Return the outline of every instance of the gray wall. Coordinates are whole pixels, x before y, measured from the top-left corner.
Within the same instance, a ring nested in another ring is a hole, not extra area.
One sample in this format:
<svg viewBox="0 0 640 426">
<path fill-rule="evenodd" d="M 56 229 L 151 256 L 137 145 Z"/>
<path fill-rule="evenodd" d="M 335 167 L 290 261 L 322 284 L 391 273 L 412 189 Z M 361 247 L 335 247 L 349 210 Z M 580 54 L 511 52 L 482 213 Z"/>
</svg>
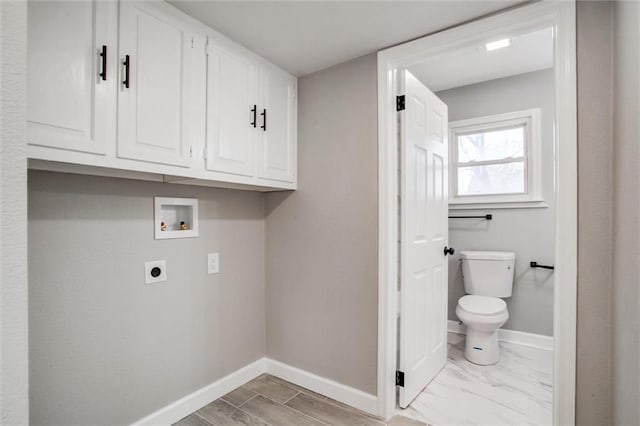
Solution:
<svg viewBox="0 0 640 426">
<path fill-rule="evenodd" d="M 514 251 L 516 255 L 515 277 L 512 297 L 506 300 L 509 311 L 509 319 L 503 328 L 545 335 L 553 335 L 553 273 L 546 270 L 537 270 L 529 268 L 529 262 L 535 260 L 542 264 L 554 264 L 554 234 L 555 220 L 554 197 L 554 150 L 553 131 L 554 109 L 554 78 L 553 69 L 549 69 L 442 91 L 436 94 L 448 105 L 449 120 L 453 121 L 534 108 L 541 108 L 541 159 L 542 195 L 549 208 L 466 210 L 450 210 L 451 215 L 493 214 L 493 221 L 475 220 L 449 220 L 449 243 L 457 251 L 449 260 L 449 319 L 458 320 L 455 311 L 459 299 L 465 294 L 464 290 L 459 252 L 463 250 L 495 250 Z"/>
<path fill-rule="evenodd" d="M 611 131 L 612 110 L 606 106 L 612 102 L 611 51 L 610 2 L 581 2 L 577 4 L 578 65 L 579 237 L 578 315 L 576 425 L 598 425 L 611 424 L 611 368 L 610 364 L 611 338 L 610 257 L 606 255 L 611 244 Z M 353 63 L 338 66 L 326 71 L 326 86 L 317 88 L 318 93 L 330 89 L 332 83 L 357 84 L 359 72 L 368 75 L 375 73 L 376 62 L 370 59 L 359 67 L 353 67 Z M 330 249 L 316 250 L 308 247 L 306 255 L 295 252 L 302 245 L 300 241 L 290 247 L 288 238 L 280 242 L 290 249 L 281 248 L 282 256 L 291 255 L 307 264 L 313 262 L 316 256 L 338 256 L 330 251 L 335 245 L 324 244 Z M 295 331 L 279 334 L 289 347 L 295 347 L 295 337 L 320 328 L 308 320 L 313 314 L 297 308 L 298 316 L 306 319 Z M 329 151 L 324 146 L 327 140 L 318 138 L 318 147 L 308 146 L 300 153 L 301 192 L 309 189 L 302 166 L 302 156 L 306 168 L 312 167 L 309 156 L 317 150 Z M 307 222 L 302 214 L 319 205 L 311 203 L 315 192 L 297 201 L 300 214 L 291 211 L 286 217 L 293 222 L 303 221 L 311 228 L 315 228 L 315 222 Z M 340 109 L 336 126 L 314 119 L 314 129 L 322 134 L 330 131 L 335 135 L 344 125 L 343 115 L 358 120 L 358 115 Z M 310 306 L 309 298 L 318 295 L 325 310 L 332 293 L 313 292 L 307 297 L 308 285 L 302 284 L 305 288 L 296 293 L 297 299 L 303 301 L 305 307 Z M 287 201 L 287 197 L 273 193 L 269 201 L 271 213 L 267 221 L 268 240 L 272 239 L 270 221 L 279 213 L 274 205 Z M 326 354 L 323 349 L 305 339 L 305 344 L 295 349 L 299 353 L 311 352 L 305 345 L 317 350 L 332 360 L 341 357 L 333 355 L 339 350 Z M 332 366 L 326 366 L 312 354 L 313 361 L 299 364 L 313 371 L 330 371 Z M 268 311 L 273 317 L 293 320 L 291 328 L 296 327 L 296 317 L 273 311 L 274 300 L 268 299 Z M 375 98 L 376 87 L 372 83 L 365 87 L 358 87 L 358 97 Z M 327 152 L 319 160 L 334 173 L 333 162 L 341 161 L 341 156 L 324 158 L 332 152 Z M 376 250 L 376 241 L 368 241 L 368 247 L 363 245 L 358 252 L 349 253 L 356 259 L 363 250 Z M 372 390 L 376 379 L 375 370 L 371 367 L 365 374 Z M 363 298 L 374 300 L 377 290 L 373 285 L 362 294 Z M 377 121 L 371 110 L 366 116 L 372 121 L 368 128 L 373 134 Z M 319 267 L 306 266 L 305 272 L 314 276 L 323 270 Z M 638 406 L 637 399 L 625 406 L 633 413 Z M 331 375 L 339 382 L 350 375 L 346 373 Z M 368 335 L 375 333 L 376 321 L 372 318 Z M 271 281 L 274 275 L 285 272 L 271 271 L 267 273 Z M 337 309 L 328 309 L 327 322 Z M 314 229 L 303 229 L 302 233 L 320 233 Z M 320 80 L 322 73 L 318 73 L 307 78 Z M 268 351 L 273 357 L 275 348 L 268 346 Z M 349 362 L 348 367 L 358 366 L 358 362 Z M 637 356 L 628 364 L 637 365 Z M 322 336 L 323 341 L 331 340 L 331 336 Z M 277 337 L 269 333 L 270 343 Z M 623 392 L 623 388 L 614 383 L 619 392 Z M 621 409 L 623 404 L 615 403 L 616 409 Z M 371 271 L 377 267 L 372 259 Z M 308 279 L 301 275 L 300 284 Z M 296 283 L 289 283 L 290 288 L 295 289 Z M 628 302 L 632 305 L 638 300 L 633 299 Z M 331 219 L 331 229 L 336 227 Z M 281 229 L 286 227 L 283 219 Z M 303 228 L 296 223 L 297 230 Z M 320 242 L 326 238 L 320 235 Z M 269 281 L 270 290 L 274 285 Z M 300 144 L 305 144 L 301 136 Z M 336 180 L 327 173 L 329 179 Z"/>
<path fill-rule="evenodd" d="M 610 257 L 604 254 L 611 243 L 611 110 L 606 106 L 612 95 L 610 33 L 610 2 L 578 2 L 578 89 L 579 205 L 579 269 L 578 292 L 577 389 L 577 425 L 602 425 L 611 423 L 611 387 L 610 362 L 611 340 Z M 305 344 L 296 347 L 295 338 L 319 327 L 308 320 L 314 313 L 295 307 L 297 315 L 288 316 L 283 303 L 278 305 L 283 312 L 274 312 L 274 300 L 268 297 L 268 314 L 273 322 L 274 318 L 293 321 L 288 327 L 298 329 L 288 332 L 273 333 L 274 325 L 270 323 L 268 353 L 277 359 L 276 350 L 286 345 L 303 354 L 317 350 L 332 360 L 337 358 L 309 341 L 312 337 L 305 337 Z M 316 90 L 321 93 L 340 81 L 341 88 L 348 83 L 356 84 L 359 72 L 370 75 L 375 73 L 376 62 L 370 59 L 359 67 L 342 65 L 326 71 L 327 82 Z M 289 212 L 281 222 L 280 230 L 287 228 L 285 221 L 290 220 L 300 232 L 318 234 L 314 221 L 306 221 L 302 212 L 317 214 L 312 209 L 318 205 L 312 203 L 315 191 L 298 200 L 298 212 Z M 305 246 L 300 242 L 289 246 L 289 239 L 282 238 L 281 257 L 291 255 L 306 264 L 314 262 L 317 255 L 323 260 L 325 256 L 338 257 L 331 251 L 336 245 L 330 244 L 328 249 L 322 250 L 306 247 L 307 253 L 298 253 L 297 248 Z M 318 146 L 308 146 L 300 152 L 301 192 L 310 189 L 304 175 L 313 165 L 309 156 L 317 150 L 327 151 L 325 139 L 319 138 Z M 309 292 L 305 276 L 300 274 L 304 278 L 298 283 L 288 283 L 298 300 L 302 300 L 305 308 L 310 306 L 309 298 L 320 294 L 322 304 L 326 309 L 331 293 Z M 269 196 L 270 216 L 267 220 L 267 228 L 269 253 L 275 253 L 272 243 L 272 222 L 278 214 L 278 205 L 297 195 L 286 196 L 275 194 Z M 330 131 L 335 135 L 344 125 L 343 115 L 357 119 L 358 115 L 340 109 L 336 127 L 319 119 L 313 121 L 314 129 L 322 134 Z M 325 366 L 323 360 L 312 354 L 313 361 L 298 363 L 304 368 L 318 372 L 331 371 L 332 366 Z M 269 290 L 276 289 L 273 280 L 274 275 L 284 275 L 284 271 L 273 271 L 273 257 L 269 254 L 268 271 Z M 358 96 L 374 99 L 377 91 L 374 84 L 358 88 Z M 324 158 L 332 152 L 328 152 L 316 160 L 323 160 L 324 166 L 335 172 L 334 162 L 341 161 L 341 155 L 331 158 Z M 322 270 L 320 266 L 306 266 L 302 272 L 311 275 L 311 279 Z M 369 367 L 366 380 L 373 390 L 376 377 L 375 370 Z M 371 110 L 367 115 L 372 122 L 368 128 L 373 134 L 378 121 Z M 375 299 L 377 290 L 373 285 L 361 297 Z M 333 374 L 333 378 L 340 381 L 349 376 L 349 371 L 341 375 Z M 376 320 L 372 318 L 368 335 L 375 333 Z M 332 321 L 336 309 L 329 309 L 326 321 Z M 376 240 L 367 242 L 369 251 L 376 250 Z M 368 247 L 363 245 L 359 251 L 349 254 L 356 258 Z M 320 80 L 323 72 L 307 77 Z M 297 221 L 302 221 L 312 229 L 301 228 Z M 330 229 L 336 228 L 337 219 L 332 219 Z M 284 343 L 274 344 L 278 334 Z M 371 272 L 378 267 L 372 258 Z M 297 317 L 306 319 L 297 327 Z M 358 366 L 358 362 L 349 362 L 348 367 Z M 301 127 L 301 145 L 305 143 Z M 330 172 L 325 177 L 335 181 Z M 305 287 L 299 290 L 294 287 L 301 284 Z M 320 235 L 320 242 L 325 240 L 324 235 Z M 325 99 L 324 103 L 329 104 L 331 99 Z M 331 339 L 323 336 L 323 342 Z"/>
<path fill-rule="evenodd" d="M 28 408 L 28 323 L 27 308 L 28 304 L 27 281 L 27 201 L 26 142 L 25 86 L 26 82 L 26 2 L 0 1 L 0 233 L 0 425 L 25 425 L 29 423 Z"/>
<path fill-rule="evenodd" d="M 264 268 L 264 196 L 260 193 L 183 186 L 137 181 L 31 171 L 29 175 L 29 260 L 30 408 L 32 424 L 86 425 L 91 424 L 129 424 L 265 355 Z M 199 198 L 200 234 L 196 239 L 153 240 L 153 196 L 181 196 Z M 167 260 L 167 282 L 145 286 L 143 262 L 160 259 Z M 206 275 L 206 253 L 220 252 L 220 275 Z"/>
<path fill-rule="evenodd" d="M 270 356 L 370 392 L 376 392 L 375 336 L 377 325 L 376 294 L 376 172 L 375 58 L 368 56 L 301 79 L 300 105 L 307 111 L 300 130 L 300 190 L 290 195 L 272 194 L 268 196 L 267 240 L 269 291 L 267 305 L 269 345 L 267 351 Z M 637 347 L 633 340 L 637 333 L 637 248 L 632 232 L 639 217 L 624 217 L 637 209 L 637 189 L 623 187 L 635 182 L 623 180 L 624 172 L 636 177 L 633 138 L 622 136 L 635 128 L 630 117 L 637 105 L 625 93 L 637 74 L 632 63 L 623 62 L 626 53 L 637 59 L 637 33 L 633 42 L 637 5 L 625 3 L 616 15 L 617 72 L 616 123 L 616 240 L 611 242 L 612 171 L 611 166 L 611 93 L 610 2 L 578 2 L 579 250 L 577 372 L 577 425 L 610 425 L 612 404 L 616 424 L 638 424 Z M 96 404 L 97 399 L 83 394 L 91 380 L 106 380 L 92 385 L 108 403 L 120 403 L 119 412 L 105 414 L 111 423 L 127 423 L 158 408 L 182 395 L 151 396 L 148 391 L 166 393 L 167 389 L 154 389 L 136 378 L 124 377 L 118 365 L 112 372 L 82 363 L 80 372 L 69 377 L 54 369 L 67 358 L 55 352 L 63 349 L 46 334 L 46 326 L 58 331 L 61 324 L 71 329 L 57 335 L 68 335 L 81 355 L 71 352 L 69 356 L 87 358 L 82 335 L 82 321 L 126 323 L 138 326 L 125 290 L 119 289 L 117 303 L 106 298 L 119 315 L 69 303 L 64 294 L 72 285 L 86 295 L 80 284 L 94 286 L 94 278 L 67 271 L 80 264 L 87 271 L 97 267 L 89 254 L 82 258 L 84 262 L 65 260 L 65 269 L 52 265 L 60 260 L 59 241 L 82 241 L 79 235 L 89 228 L 90 234 L 119 239 L 128 237 L 117 225 L 143 213 L 145 222 L 152 209 L 149 198 L 157 194 L 194 196 L 198 189 L 169 187 L 158 184 L 38 173 L 31 180 L 32 200 L 30 234 L 30 256 L 34 253 L 35 230 L 46 238 L 47 246 L 37 250 L 57 274 L 44 276 L 41 271 L 38 292 L 31 281 L 32 300 L 41 292 L 40 303 L 53 292 L 55 306 L 88 315 L 70 318 L 68 313 L 41 306 L 42 312 L 31 313 L 32 353 L 32 414 L 49 410 L 48 423 L 64 423 L 60 412 L 65 409 L 46 405 L 45 392 L 60 392 L 55 401 L 77 410 L 85 423 L 89 412 L 77 404 Z M 230 371 L 260 355 L 260 348 L 240 362 L 225 354 L 226 362 L 211 362 L 210 369 Z M 243 197 L 251 205 L 253 194 L 218 190 L 204 190 L 215 201 Z M 612 304 L 608 247 L 615 248 L 614 329 L 610 320 Z M 160 251 L 152 251 L 149 256 L 136 255 L 134 289 L 147 290 L 137 284 L 143 260 L 159 258 Z M 224 211 L 227 223 L 241 214 L 220 204 L 217 215 Z M 119 358 L 135 351 L 109 344 Z M 228 245 L 241 223 L 223 231 Z M 193 375 L 175 375 L 164 382 L 199 379 Z M 286 267 L 297 275 L 297 281 L 277 279 L 287 275 Z M 200 386 L 179 383 L 183 395 Z M 143 370 L 154 368 L 148 357 L 139 360 Z M 96 242 L 86 249 L 102 253 L 107 249 Z M 620 366 L 610 366 L 611 336 L 614 335 L 613 358 Z M 142 237 L 152 247 L 151 225 Z M 347 228 L 340 226 L 344 214 L 353 222 Z M 55 200 L 60 192 L 74 207 Z M 222 268 L 227 268 L 225 250 L 220 249 Z M 207 318 L 207 314 L 198 308 L 194 318 Z M 223 373 L 213 372 L 203 383 L 211 381 Z M 246 326 L 257 318 L 233 321 Z M 100 327 L 92 327 L 89 336 L 103 332 Z M 59 224 L 71 234 L 49 228 Z M 90 423 L 105 411 L 91 407 L 96 413 Z M 84 211 L 87 220 L 72 222 Z M 45 414 L 39 414 L 33 422 L 42 423 Z M 57 320 L 52 324 L 43 323 L 47 316 Z M 34 214 L 58 219 L 34 219 Z M 132 401 L 141 401 L 144 407 L 133 407 Z M 108 377 L 115 373 L 123 385 Z M 274 231 L 287 233 L 287 238 L 276 235 Z M 351 251 L 339 250 L 346 242 Z M 137 207 L 130 213 L 130 200 Z M 106 346 L 95 337 L 91 342 Z M 243 303 L 251 302 L 253 291 Z M 610 388 L 616 399 L 611 404 Z M 326 181 L 334 193 L 325 190 Z M 276 267 L 283 258 L 286 266 Z M 122 274 L 107 269 L 109 275 Z M 317 304 L 319 311 L 308 309 Z M 106 257 L 121 255 L 109 252 Z M 33 203 L 41 207 L 34 212 Z M 86 253 L 77 246 L 75 252 Z M 121 318 L 130 314 L 131 321 Z M 77 300 L 75 292 L 68 297 Z"/>
<path fill-rule="evenodd" d="M 638 120 L 640 116 L 639 100 L 640 96 L 640 3 L 627 1 L 614 3 L 614 102 L 613 207 L 613 224 L 612 329 L 612 369 L 613 423 L 621 425 L 640 425 L 640 364 L 639 288 L 640 284 L 640 148 L 640 136 Z"/>
<path fill-rule="evenodd" d="M 601 2 L 582 1 L 577 3 L 578 91 L 578 244 L 578 271 L 577 350 L 576 425 L 611 425 L 611 273 L 612 151 L 612 77 L 613 63 L 612 2 Z"/>
<path fill-rule="evenodd" d="M 298 149 L 299 189 L 292 193 L 274 193 L 268 195 L 266 224 L 267 236 L 267 353 L 269 357 L 372 394 L 376 394 L 377 322 L 377 132 L 376 55 L 370 55 L 300 78 L 298 84 L 299 145 Z"/>
</svg>

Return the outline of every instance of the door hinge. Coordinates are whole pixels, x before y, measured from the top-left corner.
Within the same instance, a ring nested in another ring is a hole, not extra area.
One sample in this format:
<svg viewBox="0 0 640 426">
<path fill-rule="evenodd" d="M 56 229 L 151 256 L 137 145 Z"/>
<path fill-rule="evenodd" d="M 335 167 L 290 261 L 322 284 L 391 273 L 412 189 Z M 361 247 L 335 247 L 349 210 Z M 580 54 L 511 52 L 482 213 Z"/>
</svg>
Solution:
<svg viewBox="0 0 640 426">
<path fill-rule="evenodd" d="M 405 95 L 401 95 L 396 97 L 396 109 L 397 111 L 401 111 L 405 110 Z"/>
<path fill-rule="evenodd" d="M 193 148 L 191 145 L 189 148 L 189 157 L 192 158 L 193 158 Z"/>
<path fill-rule="evenodd" d="M 395 382 L 396 386 L 403 387 L 404 387 L 404 372 L 400 371 L 396 371 L 395 378 Z"/>
<path fill-rule="evenodd" d="M 203 159 L 206 160 L 207 160 L 207 150 L 205 147 L 203 150 Z"/>
<path fill-rule="evenodd" d="M 204 45 L 205 55 L 208 56 L 209 56 L 210 52 L 209 51 L 209 40 L 208 38 Z"/>
</svg>

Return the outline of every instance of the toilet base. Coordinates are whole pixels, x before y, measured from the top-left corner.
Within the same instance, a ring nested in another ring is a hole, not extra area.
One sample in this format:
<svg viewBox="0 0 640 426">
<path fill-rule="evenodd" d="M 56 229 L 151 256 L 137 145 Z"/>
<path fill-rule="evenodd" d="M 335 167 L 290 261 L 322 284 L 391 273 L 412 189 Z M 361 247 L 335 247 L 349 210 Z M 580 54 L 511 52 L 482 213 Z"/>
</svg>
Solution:
<svg viewBox="0 0 640 426">
<path fill-rule="evenodd" d="M 464 354 L 466 359 L 475 364 L 482 365 L 491 365 L 497 363 L 500 357 L 500 349 L 498 341 L 498 335 L 497 330 L 488 332 L 486 331 L 474 330 L 467 327 L 466 332 L 466 341 Z"/>
</svg>

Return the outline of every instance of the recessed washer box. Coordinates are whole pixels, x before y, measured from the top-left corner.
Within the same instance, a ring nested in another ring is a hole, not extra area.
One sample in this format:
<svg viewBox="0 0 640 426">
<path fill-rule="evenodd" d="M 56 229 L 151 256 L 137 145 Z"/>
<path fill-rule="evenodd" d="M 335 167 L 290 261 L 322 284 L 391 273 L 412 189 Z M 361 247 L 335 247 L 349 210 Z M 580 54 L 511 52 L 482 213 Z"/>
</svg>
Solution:
<svg viewBox="0 0 640 426">
<path fill-rule="evenodd" d="M 191 198 L 181 198 L 155 197 L 154 219 L 155 235 L 155 239 L 166 239 L 198 237 L 198 200 Z"/>
</svg>

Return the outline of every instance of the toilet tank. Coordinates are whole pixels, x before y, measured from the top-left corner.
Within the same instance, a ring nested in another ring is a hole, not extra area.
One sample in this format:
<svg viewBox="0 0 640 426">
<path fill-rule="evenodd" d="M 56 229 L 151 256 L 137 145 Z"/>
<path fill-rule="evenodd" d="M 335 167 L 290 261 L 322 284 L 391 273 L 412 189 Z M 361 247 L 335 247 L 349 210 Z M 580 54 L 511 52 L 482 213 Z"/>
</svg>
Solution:
<svg viewBox="0 0 640 426">
<path fill-rule="evenodd" d="M 467 294 L 476 295 L 498 297 L 500 298 L 511 297 L 512 293 L 514 272 L 515 253 L 511 252 L 493 251 L 461 251 L 462 268 L 465 291 Z"/>
</svg>

